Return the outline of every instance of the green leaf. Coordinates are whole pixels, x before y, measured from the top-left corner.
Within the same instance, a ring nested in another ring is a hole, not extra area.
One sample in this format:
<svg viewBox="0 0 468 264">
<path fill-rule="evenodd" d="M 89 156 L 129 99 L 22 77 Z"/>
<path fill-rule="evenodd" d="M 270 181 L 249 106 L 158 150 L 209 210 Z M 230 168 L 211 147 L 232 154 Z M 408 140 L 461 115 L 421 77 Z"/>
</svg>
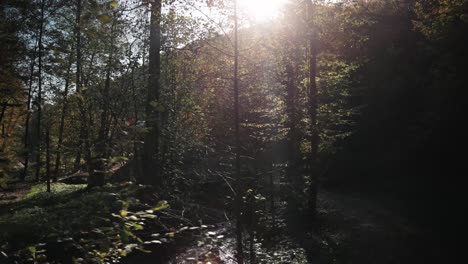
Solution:
<svg viewBox="0 0 468 264">
<path fill-rule="evenodd" d="M 166 200 L 162 200 L 160 201 L 159 201 L 155 208 L 152 209 L 155 211 L 159 211 L 170 207 L 168 202 Z"/>
<path fill-rule="evenodd" d="M 125 230 L 121 230 L 120 235 L 120 237 L 123 243 L 127 243 L 129 242 L 129 238 L 130 236 L 129 231 L 128 231 L 124 229 Z"/>
<path fill-rule="evenodd" d="M 147 253 L 151 253 L 151 251 L 150 250 L 146 250 L 140 247 L 136 247 L 134 248 L 142 252 Z"/>
<path fill-rule="evenodd" d="M 37 251 L 37 249 L 33 246 L 29 246 L 28 249 L 32 254 L 35 254 Z"/>
<path fill-rule="evenodd" d="M 132 227 L 136 230 L 142 230 L 145 228 L 141 225 L 133 222 L 127 222 L 126 225 L 130 227 Z"/>
<path fill-rule="evenodd" d="M 112 17 L 108 15 L 104 14 L 101 14 L 97 16 L 97 18 L 101 23 L 106 24 L 111 23 L 112 21 Z"/>
<path fill-rule="evenodd" d="M 151 107 L 152 106 L 154 108 L 156 108 L 158 106 L 158 102 L 155 100 L 153 101 L 152 101 L 149 103 Z"/>
<path fill-rule="evenodd" d="M 37 249 L 33 246 L 29 246 L 28 249 L 32 255 L 33 258 L 36 259 L 36 255 Z"/>
</svg>

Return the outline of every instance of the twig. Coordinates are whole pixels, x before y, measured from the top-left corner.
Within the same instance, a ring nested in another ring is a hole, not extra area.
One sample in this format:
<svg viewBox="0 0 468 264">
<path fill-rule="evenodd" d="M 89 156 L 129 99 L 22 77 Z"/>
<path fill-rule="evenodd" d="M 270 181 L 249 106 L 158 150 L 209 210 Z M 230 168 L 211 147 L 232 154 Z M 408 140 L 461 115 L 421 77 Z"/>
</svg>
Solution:
<svg viewBox="0 0 468 264">
<path fill-rule="evenodd" d="M 223 179 L 231 190 L 232 193 L 236 196 L 237 194 L 233 187 L 231 185 L 227 180 L 221 173 L 217 172 L 214 172 Z"/>
</svg>

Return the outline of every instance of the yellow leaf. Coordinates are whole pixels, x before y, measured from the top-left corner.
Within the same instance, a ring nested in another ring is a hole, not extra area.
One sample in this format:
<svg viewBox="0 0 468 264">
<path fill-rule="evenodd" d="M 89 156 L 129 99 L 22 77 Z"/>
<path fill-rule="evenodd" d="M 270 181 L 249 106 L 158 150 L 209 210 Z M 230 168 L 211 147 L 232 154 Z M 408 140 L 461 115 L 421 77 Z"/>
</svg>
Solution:
<svg viewBox="0 0 468 264">
<path fill-rule="evenodd" d="M 118 6 L 118 2 L 116 1 L 111 1 L 110 4 L 111 7 L 116 8 Z"/>
<path fill-rule="evenodd" d="M 121 210 L 120 213 L 121 216 L 123 217 L 127 216 L 128 212 L 125 210 Z"/>
</svg>

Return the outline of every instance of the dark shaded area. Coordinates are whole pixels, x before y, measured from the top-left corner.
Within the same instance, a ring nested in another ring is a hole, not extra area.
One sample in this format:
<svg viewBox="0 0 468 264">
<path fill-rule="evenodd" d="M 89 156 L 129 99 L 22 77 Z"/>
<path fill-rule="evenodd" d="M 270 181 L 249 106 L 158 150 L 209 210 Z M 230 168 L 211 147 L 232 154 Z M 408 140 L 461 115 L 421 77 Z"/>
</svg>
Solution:
<svg viewBox="0 0 468 264">
<path fill-rule="evenodd" d="M 323 180 L 323 186 L 334 191 L 360 197 L 380 203 L 394 213 L 408 219 L 409 223 L 421 230 L 424 235 L 398 239 L 402 244 L 402 249 L 407 246 L 407 263 L 426 263 L 444 259 L 443 255 L 439 253 L 451 246 L 443 241 L 448 241 L 459 211 L 458 206 L 461 192 L 460 179 L 462 159 L 463 154 L 459 154 L 462 149 L 463 137 L 459 124 L 463 118 L 463 104 L 462 90 L 466 87 L 467 79 L 466 70 L 468 35 L 467 23 L 457 23 L 456 19 L 442 28 L 439 36 L 432 38 L 417 31 L 412 23 L 413 15 L 409 17 L 396 17 L 380 20 L 374 27 L 369 47 L 371 56 L 370 61 L 362 78 L 364 85 L 369 88 L 364 99 L 366 108 L 357 128 L 357 132 L 345 142 L 342 149 L 332 160 Z M 369 237 L 370 244 L 380 240 Z M 432 21 L 437 21 L 441 17 L 431 17 Z M 461 14 L 465 11 L 457 9 Z"/>
</svg>

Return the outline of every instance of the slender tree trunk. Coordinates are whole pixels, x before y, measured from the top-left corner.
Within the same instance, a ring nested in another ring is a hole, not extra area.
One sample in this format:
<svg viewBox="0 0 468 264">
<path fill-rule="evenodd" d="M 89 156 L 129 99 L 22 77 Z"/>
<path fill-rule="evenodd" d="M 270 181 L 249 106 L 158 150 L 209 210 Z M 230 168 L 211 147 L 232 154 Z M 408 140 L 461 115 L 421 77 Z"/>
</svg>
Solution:
<svg viewBox="0 0 468 264">
<path fill-rule="evenodd" d="M 274 178 L 273 165 L 271 164 L 269 176 L 270 192 L 270 213 L 272 216 L 272 230 L 275 230 L 276 228 L 276 208 L 275 204 L 276 194 Z"/>
<path fill-rule="evenodd" d="M 249 252 L 250 264 L 252 264 L 256 263 L 255 252 L 254 244 L 255 238 L 255 233 L 254 228 L 255 222 L 252 221 L 252 227 L 250 228 L 249 237 Z M 254 212 L 252 212 L 252 219 L 253 218 Z"/>
<path fill-rule="evenodd" d="M 30 125 L 29 127 L 31 111 L 32 89 L 32 85 L 34 77 L 34 70 L 36 57 L 37 47 L 37 42 L 34 49 L 34 50 L 32 59 L 30 67 L 30 75 L 28 89 L 27 110 L 25 121 L 24 147 L 25 154 L 24 159 L 25 159 L 23 172 L 20 179 L 22 181 L 24 181 L 27 176 L 28 171 L 29 159 L 29 131 Z"/>
<path fill-rule="evenodd" d="M 91 187 L 96 186 L 100 186 L 104 185 L 105 181 L 105 164 L 104 159 L 106 158 L 109 129 L 110 126 L 109 121 L 110 80 L 113 58 L 114 47 L 113 46 L 114 40 L 115 16 L 115 12 L 114 17 L 110 32 L 111 36 L 110 47 L 110 51 L 106 69 L 106 76 L 104 88 L 102 95 L 102 104 L 103 110 L 101 114 L 101 122 L 99 130 L 98 137 L 96 144 L 96 155 L 92 162 L 92 168 L 90 171 L 90 175 L 88 179 L 88 186 Z"/>
<path fill-rule="evenodd" d="M 80 170 L 81 164 L 82 150 L 82 146 L 80 143 L 77 147 L 77 151 L 74 162 L 73 163 L 73 172 Z"/>
<path fill-rule="evenodd" d="M 317 108 L 318 110 L 317 91 L 316 77 L 317 71 L 316 67 L 317 61 L 317 49 L 316 51 L 317 43 L 317 39 L 315 27 L 313 25 L 311 29 L 309 45 L 309 89 L 309 110 L 310 120 L 311 142 L 311 154 L 310 158 L 311 176 L 311 184 L 309 192 L 309 210 L 312 216 L 316 216 L 318 184 L 318 178 L 317 165 L 316 163 L 318 151 L 319 135 L 317 119 Z M 308 22 L 312 24 L 313 7 L 312 0 L 308 4 Z"/>
<path fill-rule="evenodd" d="M 79 93 L 81 92 L 81 81 L 80 77 L 81 71 L 81 18 L 82 0 L 76 0 L 76 13 L 75 24 L 76 52 L 76 92 Z"/>
<path fill-rule="evenodd" d="M 38 53 L 38 94 L 37 103 L 38 107 L 37 116 L 37 134 L 38 142 L 37 140 L 36 166 L 36 170 L 35 181 L 39 181 L 40 172 L 41 164 L 41 135 L 42 101 L 42 53 L 43 49 L 42 45 L 42 41 L 44 26 L 44 16 L 45 0 L 42 0 L 41 5 L 41 12 L 40 25 L 38 45 L 39 50 Z"/>
<path fill-rule="evenodd" d="M 115 25 L 115 20 L 114 18 L 111 30 L 110 52 L 107 64 L 106 75 L 105 83 L 103 93 L 103 103 L 102 101 L 103 110 L 101 116 L 101 121 L 99 133 L 98 140 L 101 144 L 104 149 L 105 147 L 105 142 L 108 135 L 110 123 L 109 122 L 109 112 L 110 84 L 110 80 L 112 67 L 113 57 L 113 49 L 114 37 L 113 37 Z M 105 149 L 100 150 L 104 153 Z M 115 13 L 113 17 L 115 18 Z"/>
<path fill-rule="evenodd" d="M 150 129 L 146 136 L 143 151 L 143 182 L 156 185 L 161 183 L 160 169 L 160 156 L 159 145 L 160 135 L 159 118 L 160 114 L 154 106 L 159 106 L 160 80 L 160 60 L 161 38 L 160 32 L 161 12 L 161 0 L 153 0 L 151 3 L 150 41 L 149 62 L 148 100 L 146 107 L 146 126 Z"/>
<path fill-rule="evenodd" d="M 134 159 L 133 172 L 135 177 L 136 177 L 142 174 L 142 160 L 140 154 L 141 149 L 138 142 L 139 141 L 139 137 L 138 133 L 134 133 L 133 139 Z M 134 119 L 135 117 L 134 123 L 135 127 L 138 123 L 139 119 L 138 110 L 138 106 L 135 87 L 134 76 L 134 72 L 136 65 L 135 61 L 132 66 L 131 73 L 131 85 L 133 101 L 133 105 Z"/>
<path fill-rule="evenodd" d="M 288 117 L 288 121 L 287 125 L 289 129 L 288 134 L 288 150 L 289 154 L 288 161 L 287 174 L 289 182 L 293 185 L 295 191 L 299 189 L 301 185 L 301 175 L 297 169 L 299 161 L 299 138 L 297 126 L 298 122 L 298 114 L 296 110 L 297 94 L 298 94 L 296 82 L 296 72 L 291 62 L 297 58 L 293 57 L 287 58 L 288 62 L 286 64 L 286 78 L 285 83 L 287 96 L 286 97 L 286 112 Z"/>
<path fill-rule="evenodd" d="M 7 107 L 7 103 L 6 102 L 2 104 L 2 109 L 0 113 L 0 123 L 2 122 L 4 115 L 4 114 L 6 111 Z"/>
<path fill-rule="evenodd" d="M 70 52 L 69 57 L 68 66 L 67 70 L 64 90 L 63 99 L 63 106 L 60 121 L 58 138 L 57 149 L 57 153 L 54 172 L 53 181 L 53 182 L 57 182 L 59 174 L 59 172 L 61 164 L 61 149 L 63 141 L 63 136 L 65 120 L 68 110 L 68 91 L 69 87 L 70 75 L 73 58 L 73 52 Z"/>
<path fill-rule="evenodd" d="M 82 4 L 82 0 L 76 0 L 76 10 L 75 27 L 76 49 L 76 93 L 82 95 L 82 80 L 81 76 L 82 72 L 81 65 L 82 60 L 81 47 L 81 20 Z M 86 151 L 86 125 L 87 127 L 86 119 L 87 121 L 85 106 L 83 100 L 79 102 L 80 114 L 80 123 L 79 140 L 77 148 L 78 152 L 75 159 L 75 170 L 79 170 L 81 166 L 82 150 Z"/>
<path fill-rule="evenodd" d="M 87 170 L 90 176 L 91 175 L 92 175 L 94 167 L 92 167 L 92 156 L 91 141 L 90 128 L 94 127 L 93 112 L 93 107 L 92 103 L 87 102 L 86 105 L 88 105 L 87 112 L 83 107 L 83 113 L 85 116 L 84 120 L 88 122 L 84 124 L 83 128 L 84 128 L 83 132 L 84 138 L 84 145 L 86 165 Z M 85 82 L 85 85 L 88 86 L 88 82 Z"/>
<path fill-rule="evenodd" d="M 50 124 L 47 125 L 46 134 L 46 170 L 47 188 L 47 192 L 51 193 L 50 184 L 51 177 L 50 172 Z"/>
<path fill-rule="evenodd" d="M 237 191 L 236 200 L 236 238 L 237 242 L 236 246 L 237 252 L 237 262 L 240 264 L 244 263 L 243 256 L 243 240 L 241 214 L 242 195 L 241 176 L 241 165 L 240 156 L 241 152 L 239 114 L 240 111 L 239 106 L 239 85 L 238 83 L 239 79 L 238 72 L 239 68 L 238 61 L 239 57 L 238 40 L 238 27 L 237 4 L 237 0 L 234 0 L 234 115 L 235 134 L 236 154 L 235 161 L 236 183 L 236 193 Z"/>
</svg>

